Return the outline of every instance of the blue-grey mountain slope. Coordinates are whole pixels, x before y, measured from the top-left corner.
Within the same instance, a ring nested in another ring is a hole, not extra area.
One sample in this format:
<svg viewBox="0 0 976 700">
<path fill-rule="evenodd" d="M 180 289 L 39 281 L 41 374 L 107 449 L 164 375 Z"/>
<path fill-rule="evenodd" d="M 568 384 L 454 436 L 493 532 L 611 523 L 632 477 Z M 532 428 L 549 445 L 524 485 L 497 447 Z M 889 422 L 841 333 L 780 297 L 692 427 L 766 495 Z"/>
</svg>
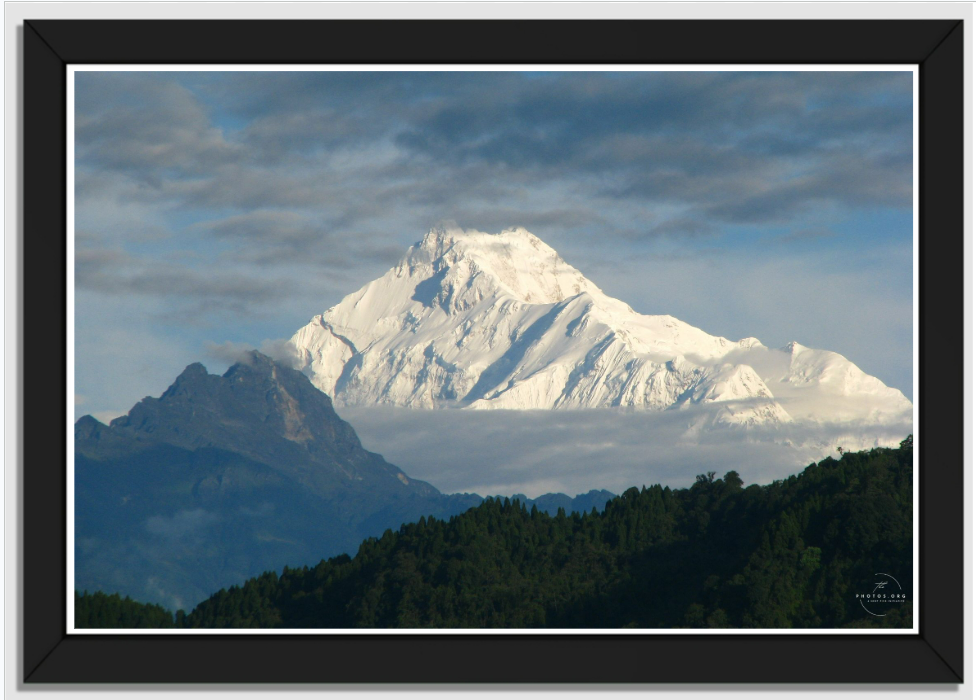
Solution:
<svg viewBox="0 0 976 700">
<path fill-rule="evenodd" d="M 303 564 L 342 553 L 354 553 L 363 539 L 429 515 L 448 517 L 482 501 L 474 494 L 444 495 L 428 483 L 412 479 L 380 456 L 363 448 L 353 428 L 336 414 L 328 396 L 314 387 L 303 374 L 251 351 L 222 376 L 208 374 L 201 364 L 190 365 L 160 398 L 147 398 L 107 426 L 87 415 L 78 420 L 75 431 L 75 588 L 123 593 L 139 600 L 185 609 L 219 589 L 266 570 Z M 588 507 L 613 495 L 595 493 L 572 505 Z"/>
</svg>

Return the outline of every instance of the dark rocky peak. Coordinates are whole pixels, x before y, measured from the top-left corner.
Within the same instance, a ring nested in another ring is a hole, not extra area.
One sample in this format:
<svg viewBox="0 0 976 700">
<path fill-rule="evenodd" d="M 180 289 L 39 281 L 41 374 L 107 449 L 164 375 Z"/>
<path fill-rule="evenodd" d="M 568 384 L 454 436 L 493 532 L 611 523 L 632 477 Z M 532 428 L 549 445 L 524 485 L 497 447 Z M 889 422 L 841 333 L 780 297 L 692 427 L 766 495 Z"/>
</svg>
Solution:
<svg viewBox="0 0 976 700">
<path fill-rule="evenodd" d="M 194 362 L 187 366 L 175 381 L 176 383 L 187 382 L 191 382 L 202 378 L 206 378 L 209 374 L 205 366 L 199 362 Z"/>
<path fill-rule="evenodd" d="M 75 423 L 75 440 L 85 440 L 95 438 L 100 431 L 108 427 L 90 415 L 84 415 Z"/>
<path fill-rule="evenodd" d="M 264 420 L 283 420 L 294 430 L 297 423 L 309 423 L 309 428 L 313 433 L 322 425 L 341 421 L 335 412 L 328 395 L 314 387 L 304 374 L 255 350 L 251 350 L 244 354 L 239 361 L 229 368 L 221 378 L 219 388 L 233 396 L 235 407 L 263 415 Z"/>
<path fill-rule="evenodd" d="M 300 373 L 276 362 L 269 357 L 253 349 L 247 352 L 222 375 L 212 374 L 199 362 L 188 365 L 167 390 L 157 399 L 148 397 L 136 406 L 160 404 L 172 407 L 191 405 L 195 408 L 226 416 L 247 414 L 252 417 L 259 415 L 266 418 L 267 411 L 275 411 L 273 397 L 288 393 L 288 388 L 309 381 Z M 315 393 L 308 393 L 308 400 L 321 402 L 332 408 L 329 397 L 313 389 Z"/>
<path fill-rule="evenodd" d="M 159 399 L 164 399 L 175 396 L 199 393 L 202 391 L 206 391 L 206 387 L 211 376 L 204 365 L 198 362 L 196 362 L 187 366 L 177 377 L 172 384 L 163 394 Z"/>
<path fill-rule="evenodd" d="M 76 455 L 90 455 L 98 452 L 101 456 L 114 455 L 129 448 L 132 439 L 113 427 L 102 423 L 90 415 L 84 415 L 76 421 L 74 439 Z"/>
<path fill-rule="evenodd" d="M 222 375 L 210 374 L 200 362 L 189 365 L 159 399 L 148 397 L 133 407 L 129 414 L 112 422 L 112 427 L 141 440 L 162 441 L 188 448 L 214 447 L 242 452 L 256 458 L 340 462 L 347 458 L 368 459 L 354 430 L 336 414 L 328 396 L 314 387 L 305 375 L 256 351 L 249 351 Z"/>
<path fill-rule="evenodd" d="M 75 440 L 98 459 L 104 446 L 111 443 L 116 453 L 128 444 L 128 450 L 153 449 L 163 444 L 187 450 L 212 450 L 239 455 L 291 477 L 319 494 L 330 493 L 337 483 L 352 484 L 358 489 L 378 489 L 385 492 L 406 491 L 422 496 L 438 493 L 430 485 L 409 478 L 378 455 L 365 451 L 353 428 L 337 415 L 328 396 L 313 386 L 304 374 L 253 350 L 221 375 L 209 374 L 199 362 L 188 366 L 160 398 L 147 397 L 134 406 L 127 415 L 114 420 L 109 427 L 98 428 L 88 419 L 79 426 L 84 435 L 95 433 L 96 439 Z"/>
</svg>

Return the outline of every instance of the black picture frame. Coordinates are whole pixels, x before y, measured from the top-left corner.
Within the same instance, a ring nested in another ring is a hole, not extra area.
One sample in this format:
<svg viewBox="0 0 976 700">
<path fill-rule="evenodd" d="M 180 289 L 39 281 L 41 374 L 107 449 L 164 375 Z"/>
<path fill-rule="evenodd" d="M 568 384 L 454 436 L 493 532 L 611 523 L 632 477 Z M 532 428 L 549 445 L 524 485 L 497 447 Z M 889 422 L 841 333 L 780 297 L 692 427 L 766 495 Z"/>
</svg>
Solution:
<svg viewBox="0 0 976 700">
<path fill-rule="evenodd" d="M 23 501 L 23 682 L 28 683 L 359 683 L 758 683 L 961 683 L 963 679 L 963 384 L 926 379 L 951 369 L 963 377 L 963 132 L 963 22 L 959 20 L 556 20 L 525 21 L 445 20 L 211 20 L 27 20 L 24 27 L 24 294 Z M 65 309 L 66 143 L 66 65 L 73 63 L 556 63 L 919 64 L 920 376 L 919 411 L 920 487 L 919 634 L 554 635 L 104 635 L 66 634 L 65 438 L 55 396 L 65 396 L 65 329 L 54 310 Z M 466 37 L 445 45 L 444 36 Z"/>
</svg>

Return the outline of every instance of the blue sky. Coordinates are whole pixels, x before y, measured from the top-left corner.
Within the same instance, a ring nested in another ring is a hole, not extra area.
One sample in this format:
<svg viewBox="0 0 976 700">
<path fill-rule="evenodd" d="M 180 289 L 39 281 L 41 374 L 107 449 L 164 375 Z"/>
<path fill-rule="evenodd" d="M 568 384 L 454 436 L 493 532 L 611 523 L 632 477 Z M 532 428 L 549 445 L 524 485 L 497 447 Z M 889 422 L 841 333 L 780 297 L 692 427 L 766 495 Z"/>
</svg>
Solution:
<svg viewBox="0 0 976 700">
<path fill-rule="evenodd" d="M 912 74 L 905 72 L 233 72 L 77 72 L 76 78 L 76 411 L 107 418 L 124 412 L 145 395 L 158 395 L 190 361 L 221 372 L 230 360 L 227 349 L 286 338 L 311 318 L 383 272 L 433 225 L 443 221 L 490 232 L 522 224 L 609 293 L 644 313 L 666 313 L 732 340 L 753 335 L 772 348 L 793 341 L 842 353 L 865 370 L 912 397 Z"/>
</svg>

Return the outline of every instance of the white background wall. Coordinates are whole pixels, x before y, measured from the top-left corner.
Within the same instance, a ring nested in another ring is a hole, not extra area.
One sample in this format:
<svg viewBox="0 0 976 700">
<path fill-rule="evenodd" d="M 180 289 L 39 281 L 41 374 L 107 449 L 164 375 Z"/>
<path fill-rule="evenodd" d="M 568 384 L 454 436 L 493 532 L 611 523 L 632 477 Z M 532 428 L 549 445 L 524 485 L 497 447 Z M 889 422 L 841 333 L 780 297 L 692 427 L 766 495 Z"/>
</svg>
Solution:
<svg viewBox="0 0 976 700">
<path fill-rule="evenodd" d="M 19 640 L 20 636 L 18 550 L 18 462 L 20 422 L 17 388 L 18 355 L 19 221 L 21 152 L 19 148 L 20 44 L 18 37 L 24 18 L 363 18 L 939 18 L 966 18 L 967 96 L 966 170 L 968 191 L 972 194 L 972 5 L 959 3 L 752 3 L 615 3 L 611 2 L 553 3 L 421 3 L 417 2 L 275 3 L 169 3 L 7 2 L 4 7 L 4 182 L 3 379 L 3 520 L 4 565 L 3 590 L 4 667 L 1 679 L 5 697 L 24 693 L 37 700 L 58 697 L 87 698 L 128 698 L 151 689 L 153 698 L 235 698 L 245 690 L 247 699 L 286 697 L 330 690 L 330 697 L 364 699 L 380 697 L 415 698 L 470 696 L 486 700 L 493 697 L 578 698 L 654 696 L 686 700 L 718 694 L 715 686 L 577 687 L 415 687 L 402 689 L 322 686 L 281 688 L 156 686 L 150 687 L 53 687 L 24 689 L 20 684 Z M 944 696 L 972 697 L 972 509 L 973 361 L 972 328 L 973 291 L 972 202 L 967 205 L 967 280 L 966 455 L 966 526 L 969 536 L 966 554 L 967 684 L 961 687 L 935 688 L 816 686 L 732 686 L 724 688 L 724 697 L 777 697 L 800 691 L 805 699 L 865 697 L 930 698 Z"/>
</svg>

